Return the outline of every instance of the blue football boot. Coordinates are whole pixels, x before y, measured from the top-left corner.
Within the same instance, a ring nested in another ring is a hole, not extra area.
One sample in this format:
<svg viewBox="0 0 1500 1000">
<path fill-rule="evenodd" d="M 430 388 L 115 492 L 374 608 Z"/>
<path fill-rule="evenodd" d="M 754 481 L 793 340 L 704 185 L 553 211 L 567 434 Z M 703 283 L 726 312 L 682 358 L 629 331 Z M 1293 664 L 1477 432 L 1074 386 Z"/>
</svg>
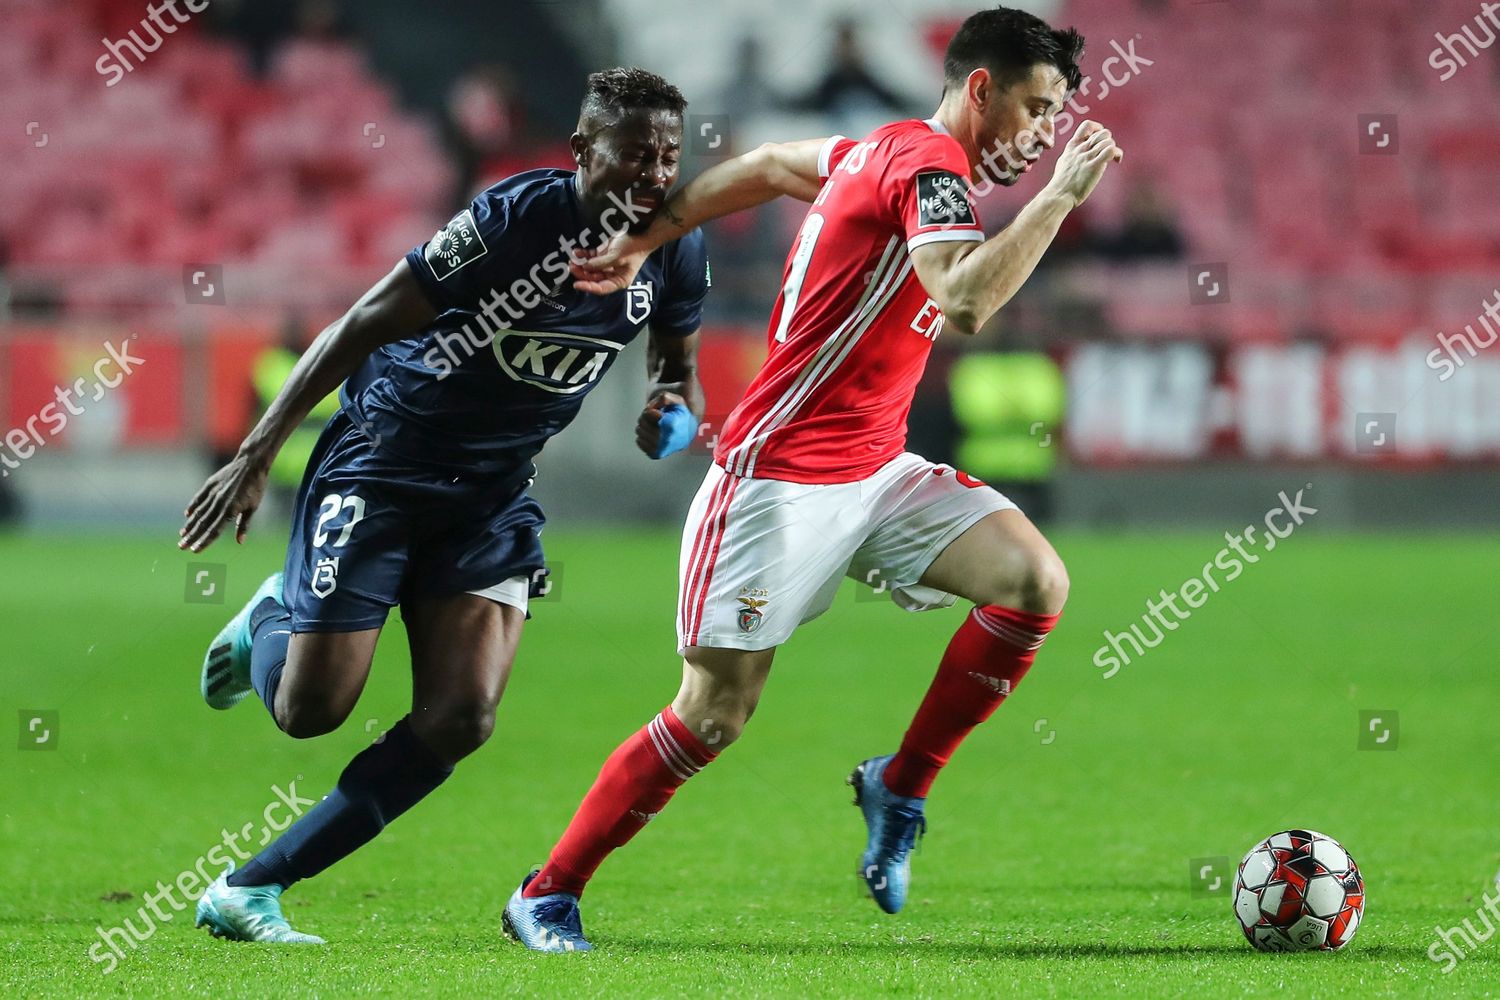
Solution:
<svg viewBox="0 0 1500 1000">
<path fill-rule="evenodd" d="M 909 856 L 919 835 L 925 833 L 924 798 L 900 796 L 888 790 L 881 778 L 893 755 L 868 759 L 859 764 L 846 781 L 855 791 L 855 804 L 861 808 L 868 830 L 868 840 L 860 861 L 859 874 L 878 906 L 887 913 L 899 912 L 906 901 L 910 878 Z"/>
<path fill-rule="evenodd" d="M 578 897 L 568 893 L 554 893 L 533 898 L 523 896 L 524 889 L 537 877 L 539 869 L 533 869 L 509 899 L 502 916 L 502 926 L 505 933 L 531 950 L 552 953 L 591 951 L 593 946 L 583 935 Z"/>
</svg>

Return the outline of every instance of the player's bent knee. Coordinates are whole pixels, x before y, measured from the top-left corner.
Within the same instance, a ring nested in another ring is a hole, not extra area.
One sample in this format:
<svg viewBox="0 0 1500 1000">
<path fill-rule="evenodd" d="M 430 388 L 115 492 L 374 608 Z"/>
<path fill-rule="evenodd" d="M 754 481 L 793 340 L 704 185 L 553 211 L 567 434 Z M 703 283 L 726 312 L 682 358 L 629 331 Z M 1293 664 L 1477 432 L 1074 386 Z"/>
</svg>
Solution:
<svg viewBox="0 0 1500 1000">
<path fill-rule="evenodd" d="M 758 692 L 752 693 L 731 686 L 717 686 L 681 693 L 674 702 L 674 711 L 682 722 L 710 749 L 717 751 L 736 741 L 741 735 L 758 702 Z"/>
<path fill-rule="evenodd" d="M 1029 613 L 1047 615 L 1060 614 L 1066 602 L 1069 588 L 1069 579 L 1065 566 L 1057 555 L 1049 549 L 1045 551 L 1027 553 L 1024 558 L 1009 566 L 997 567 L 988 586 L 982 587 L 976 602 L 1015 608 Z"/>
<path fill-rule="evenodd" d="M 415 711 L 412 717 L 412 728 L 426 746 L 451 763 L 468 756 L 486 743 L 494 731 L 496 715 L 495 704 L 478 701 L 461 701 Z"/>
<path fill-rule="evenodd" d="M 1070 583 L 1066 568 L 1059 557 L 1050 552 L 1045 555 L 1032 560 L 1022 591 L 1021 609 L 1036 614 L 1054 615 L 1061 613 L 1068 597 Z"/>
<path fill-rule="evenodd" d="M 755 651 L 694 647 L 684 651 L 685 667 L 683 684 L 673 704 L 674 711 L 682 722 L 711 749 L 718 751 L 738 739 L 759 701 L 773 654 L 771 650 Z"/>
<path fill-rule="evenodd" d="M 298 703 L 277 706 L 276 720 L 281 729 L 295 739 L 310 739 L 333 732 L 341 726 L 352 710 L 352 705 L 333 705 L 325 703 Z"/>
<path fill-rule="evenodd" d="M 713 748 L 721 748 L 739 740 L 754 710 L 754 702 L 747 704 L 741 699 L 717 702 L 708 706 L 697 728 L 697 734 L 702 741 Z"/>
</svg>

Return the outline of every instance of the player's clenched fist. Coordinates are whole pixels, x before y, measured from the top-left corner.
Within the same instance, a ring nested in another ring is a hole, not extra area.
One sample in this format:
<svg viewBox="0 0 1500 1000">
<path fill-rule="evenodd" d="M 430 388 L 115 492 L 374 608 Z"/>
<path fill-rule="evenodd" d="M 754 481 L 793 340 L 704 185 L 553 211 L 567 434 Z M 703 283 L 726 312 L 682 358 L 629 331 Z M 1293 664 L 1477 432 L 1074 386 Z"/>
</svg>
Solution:
<svg viewBox="0 0 1500 1000">
<path fill-rule="evenodd" d="M 659 459 L 686 448 L 696 434 L 698 422 L 683 396 L 672 392 L 658 392 L 650 401 L 639 417 L 636 429 L 636 445 L 650 458 Z"/>
<path fill-rule="evenodd" d="M 1123 152 L 1113 139 L 1111 132 L 1098 123 L 1090 120 L 1082 123 L 1078 130 L 1067 143 L 1060 157 L 1048 186 L 1056 192 L 1073 199 L 1075 205 L 1083 202 L 1095 188 L 1110 163 L 1122 161 Z"/>
</svg>

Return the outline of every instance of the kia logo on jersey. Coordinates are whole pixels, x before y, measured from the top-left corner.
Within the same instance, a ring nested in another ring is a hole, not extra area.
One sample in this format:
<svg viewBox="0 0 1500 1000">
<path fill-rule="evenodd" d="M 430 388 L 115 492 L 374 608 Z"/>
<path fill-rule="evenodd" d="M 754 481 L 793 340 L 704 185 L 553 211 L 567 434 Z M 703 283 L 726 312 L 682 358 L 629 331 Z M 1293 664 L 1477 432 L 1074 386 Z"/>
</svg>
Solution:
<svg viewBox="0 0 1500 1000">
<path fill-rule="evenodd" d="M 633 324 L 644 323 L 651 312 L 654 294 L 653 286 L 650 281 L 639 280 L 626 288 L 626 310 L 627 320 Z"/>
<path fill-rule="evenodd" d="M 522 331 L 506 331 L 493 343 L 493 351 L 502 370 L 513 379 L 543 390 L 559 394 L 572 394 L 586 391 L 607 368 L 622 345 L 596 337 L 560 332 L 535 333 Z"/>
</svg>

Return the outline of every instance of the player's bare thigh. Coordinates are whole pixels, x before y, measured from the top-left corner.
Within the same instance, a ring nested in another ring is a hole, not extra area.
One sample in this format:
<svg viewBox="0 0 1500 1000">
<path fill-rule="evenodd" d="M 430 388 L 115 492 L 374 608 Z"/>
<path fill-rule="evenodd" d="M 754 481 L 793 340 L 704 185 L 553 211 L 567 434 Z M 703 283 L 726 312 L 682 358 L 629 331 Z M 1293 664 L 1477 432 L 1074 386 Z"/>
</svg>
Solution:
<svg viewBox="0 0 1500 1000">
<path fill-rule="evenodd" d="M 678 719 L 710 749 L 716 752 L 738 739 L 758 703 L 769 673 L 775 648 L 750 651 L 737 649 L 693 646 L 684 650 L 682 685 L 671 706 Z"/>
<path fill-rule="evenodd" d="M 402 606 L 410 647 L 413 677 L 412 728 L 424 744 L 452 764 L 483 745 L 493 731 L 497 707 L 506 687 L 525 620 L 524 610 L 472 594 L 465 593 L 410 602 Z"/>
<path fill-rule="evenodd" d="M 381 627 L 349 632 L 307 632 L 294 634 L 290 641 L 287 660 L 276 695 L 274 716 L 281 729 L 296 738 L 309 738 L 332 732 L 346 720 L 365 686 Z"/>
<path fill-rule="evenodd" d="M 992 512 L 977 522 L 945 548 L 920 579 L 923 585 L 954 594 L 980 605 L 999 605 L 1039 614 L 1059 614 L 1066 600 L 1069 586 L 1066 569 L 1051 545 L 1021 511 L 1010 509 Z"/>
</svg>

